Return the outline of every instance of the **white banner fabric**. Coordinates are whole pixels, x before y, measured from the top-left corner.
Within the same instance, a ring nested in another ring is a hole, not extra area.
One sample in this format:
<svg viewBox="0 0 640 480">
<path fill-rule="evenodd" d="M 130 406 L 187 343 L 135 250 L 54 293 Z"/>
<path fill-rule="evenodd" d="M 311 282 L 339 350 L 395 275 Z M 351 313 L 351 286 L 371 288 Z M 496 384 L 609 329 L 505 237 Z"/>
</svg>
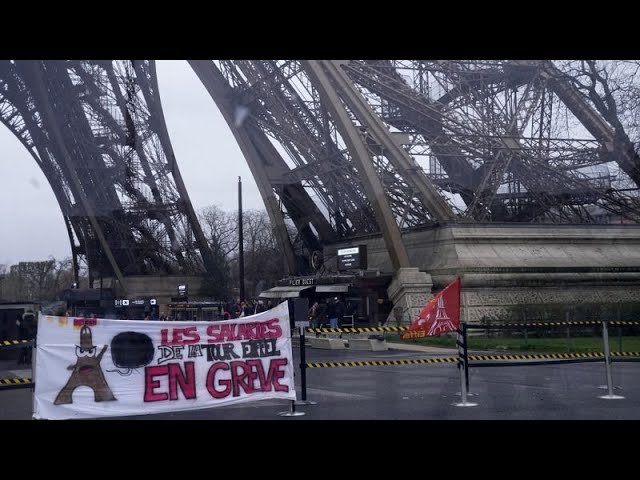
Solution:
<svg viewBox="0 0 640 480">
<path fill-rule="evenodd" d="M 59 419 L 126 416 L 201 409 L 266 399 L 296 400 L 288 305 L 284 302 L 271 310 L 240 319 L 211 322 L 179 322 L 94 319 L 67 317 L 39 316 L 35 373 L 34 419 Z"/>
</svg>

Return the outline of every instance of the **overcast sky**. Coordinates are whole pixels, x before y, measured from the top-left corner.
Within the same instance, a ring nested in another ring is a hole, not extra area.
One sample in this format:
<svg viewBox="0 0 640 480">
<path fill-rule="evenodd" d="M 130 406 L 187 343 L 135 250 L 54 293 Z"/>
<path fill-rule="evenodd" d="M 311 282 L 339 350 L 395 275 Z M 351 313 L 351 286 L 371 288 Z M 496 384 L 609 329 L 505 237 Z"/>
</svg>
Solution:
<svg viewBox="0 0 640 480">
<path fill-rule="evenodd" d="M 191 200 L 196 210 L 209 205 L 217 205 L 227 211 L 237 211 L 237 177 L 241 175 L 243 186 L 243 209 L 263 209 L 264 205 L 252 176 L 230 130 L 214 103 L 186 61 L 165 61 L 157 61 L 160 91 L 165 117 L 176 156 Z M 4 125 L 0 125 L 0 264 L 10 265 L 22 261 L 44 260 L 51 256 L 60 259 L 71 256 L 70 246 L 60 209 L 46 178 L 27 151 Z"/>
</svg>

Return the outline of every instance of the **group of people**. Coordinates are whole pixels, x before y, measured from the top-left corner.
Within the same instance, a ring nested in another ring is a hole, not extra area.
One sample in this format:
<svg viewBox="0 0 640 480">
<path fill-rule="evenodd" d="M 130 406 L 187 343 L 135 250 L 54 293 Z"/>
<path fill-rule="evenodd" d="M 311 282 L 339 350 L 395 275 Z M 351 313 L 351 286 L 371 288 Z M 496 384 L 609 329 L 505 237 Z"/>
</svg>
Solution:
<svg viewBox="0 0 640 480">
<path fill-rule="evenodd" d="M 353 314 L 353 312 L 347 312 L 347 308 L 342 300 L 338 296 L 328 300 L 322 299 L 313 303 L 309 310 L 309 318 L 311 323 L 314 328 L 318 328 L 329 323 L 329 328 L 338 328 L 342 325 L 345 315 Z"/>
<path fill-rule="evenodd" d="M 203 320 L 207 321 L 216 320 L 225 320 L 241 318 L 249 316 L 269 310 L 274 306 L 271 300 L 265 301 L 261 300 L 255 301 L 238 301 L 226 302 L 219 307 L 219 313 L 214 313 L 212 318 L 211 313 L 205 318 L 198 318 L 198 316 L 179 311 L 171 314 L 161 313 L 159 321 L 192 321 Z M 155 318 L 149 318 L 145 317 L 145 320 L 152 320 Z"/>
<path fill-rule="evenodd" d="M 223 320 L 239 318 L 252 315 L 266 311 L 273 308 L 271 300 L 265 302 L 261 300 L 257 301 L 246 301 L 229 302 L 225 306 L 225 310 L 223 313 Z"/>
</svg>

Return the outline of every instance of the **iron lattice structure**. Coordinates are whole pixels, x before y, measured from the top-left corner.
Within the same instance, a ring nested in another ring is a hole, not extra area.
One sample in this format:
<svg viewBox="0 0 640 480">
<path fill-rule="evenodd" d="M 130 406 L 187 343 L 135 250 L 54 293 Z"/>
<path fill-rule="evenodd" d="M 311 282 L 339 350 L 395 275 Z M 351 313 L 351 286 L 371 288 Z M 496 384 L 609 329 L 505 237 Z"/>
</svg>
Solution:
<svg viewBox="0 0 640 480">
<path fill-rule="evenodd" d="M 640 161 L 628 137 L 606 122 L 552 61 L 390 61 L 201 60 L 189 62 L 226 119 L 248 163 L 264 201 L 290 273 L 306 273 L 309 257 L 325 245 L 382 233 L 394 268 L 410 267 L 401 232 L 454 222 L 603 223 L 612 221 L 637 223 L 640 216 Z M 165 126 L 153 61 L 4 61 L 0 63 L 0 119 L 28 149 L 45 174 L 61 206 L 73 248 L 74 260 L 84 259 L 91 272 L 118 276 L 180 272 L 193 273 L 214 264 L 180 175 Z"/>
<path fill-rule="evenodd" d="M 98 275 L 118 277 L 124 288 L 124 277 L 131 275 L 201 272 L 208 255 L 208 248 L 181 178 L 164 122 L 153 61 L 6 61 L 0 61 L 0 119 L 28 150 L 44 173 L 60 205 L 71 243 L 76 277 L 80 261 L 87 264 L 90 280 Z"/>
<path fill-rule="evenodd" d="M 360 61 L 231 60 L 227 61 L 189 61 L 226 118 L 253 171 L 273 222 L 282 232 L 287 218 L 297 227 L 298 241 L 289 246 L 292 270 L 299 269 L 292 259 L 300 252 L 311 252 L 329 243 L 382 232 L 395 269 L 409 264 L 400 238 L 401 231 L 451 222 L 602 223 L 637 223 L 640 218 L 640 160 L 627 136 L 611 127 L 551 61 L 392 61 L 388 60 Z"/>
</svg>

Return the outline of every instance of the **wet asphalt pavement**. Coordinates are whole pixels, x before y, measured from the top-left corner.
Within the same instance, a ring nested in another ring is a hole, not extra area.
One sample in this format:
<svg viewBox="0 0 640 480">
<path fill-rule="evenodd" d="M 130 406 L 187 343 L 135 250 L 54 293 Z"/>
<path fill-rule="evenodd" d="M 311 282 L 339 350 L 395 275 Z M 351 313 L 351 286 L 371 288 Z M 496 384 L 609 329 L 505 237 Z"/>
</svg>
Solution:
<svg viewBox="0 0 640 480">
<path fill-rule="evenodd" d="M 597 387 L 606 384 L 605 368 L 603 362 L 593 363 L 506 367 L 470 368 L 470 391 L 475 394 L 467 400 L 478 403 L 476 407 L 460 407 L 452 405 L 460 400 L 460 376 L 455 363 L 377 367 L 327 368 L 307 368 L 307 400 L 316 401 L 317 405 L 297 406 L 295 410 L 307 413 L 299 417 L 280 417 L 277 413 L 290 410 L 289 402 L 269 400 L 233 406 L 185 412 L 123 417 L 118 419 L 163 420 L 276 420 L 286 422 L 309 420 L 587 420 L 619 420 L 640 419 L 640 363 L 615 362 L 612 367 L 614 385 L 622 387 L 614 392 L 627 398 L 619 400 L 606 400 L 597 397 L 606 393 Z M 321 350 L 307 348 L 307 362 L 425 358 L 434 357 L 434 353 L 391 350 L 378 352 L 343 350 Z M 0 390 L 0 420 L 30 420 L 32 411 L 32 390 Z M 0 363 L 0 378 L 29 372 L 7 360 Z M 300 400 L 300 375 L 297 369 L 296 384 Z M 299 360 L 297 349 L 294 355 L 296 364 Z M 446 351 L 442 356 L 450 356 L 452 352 Z"/>
</svg>

